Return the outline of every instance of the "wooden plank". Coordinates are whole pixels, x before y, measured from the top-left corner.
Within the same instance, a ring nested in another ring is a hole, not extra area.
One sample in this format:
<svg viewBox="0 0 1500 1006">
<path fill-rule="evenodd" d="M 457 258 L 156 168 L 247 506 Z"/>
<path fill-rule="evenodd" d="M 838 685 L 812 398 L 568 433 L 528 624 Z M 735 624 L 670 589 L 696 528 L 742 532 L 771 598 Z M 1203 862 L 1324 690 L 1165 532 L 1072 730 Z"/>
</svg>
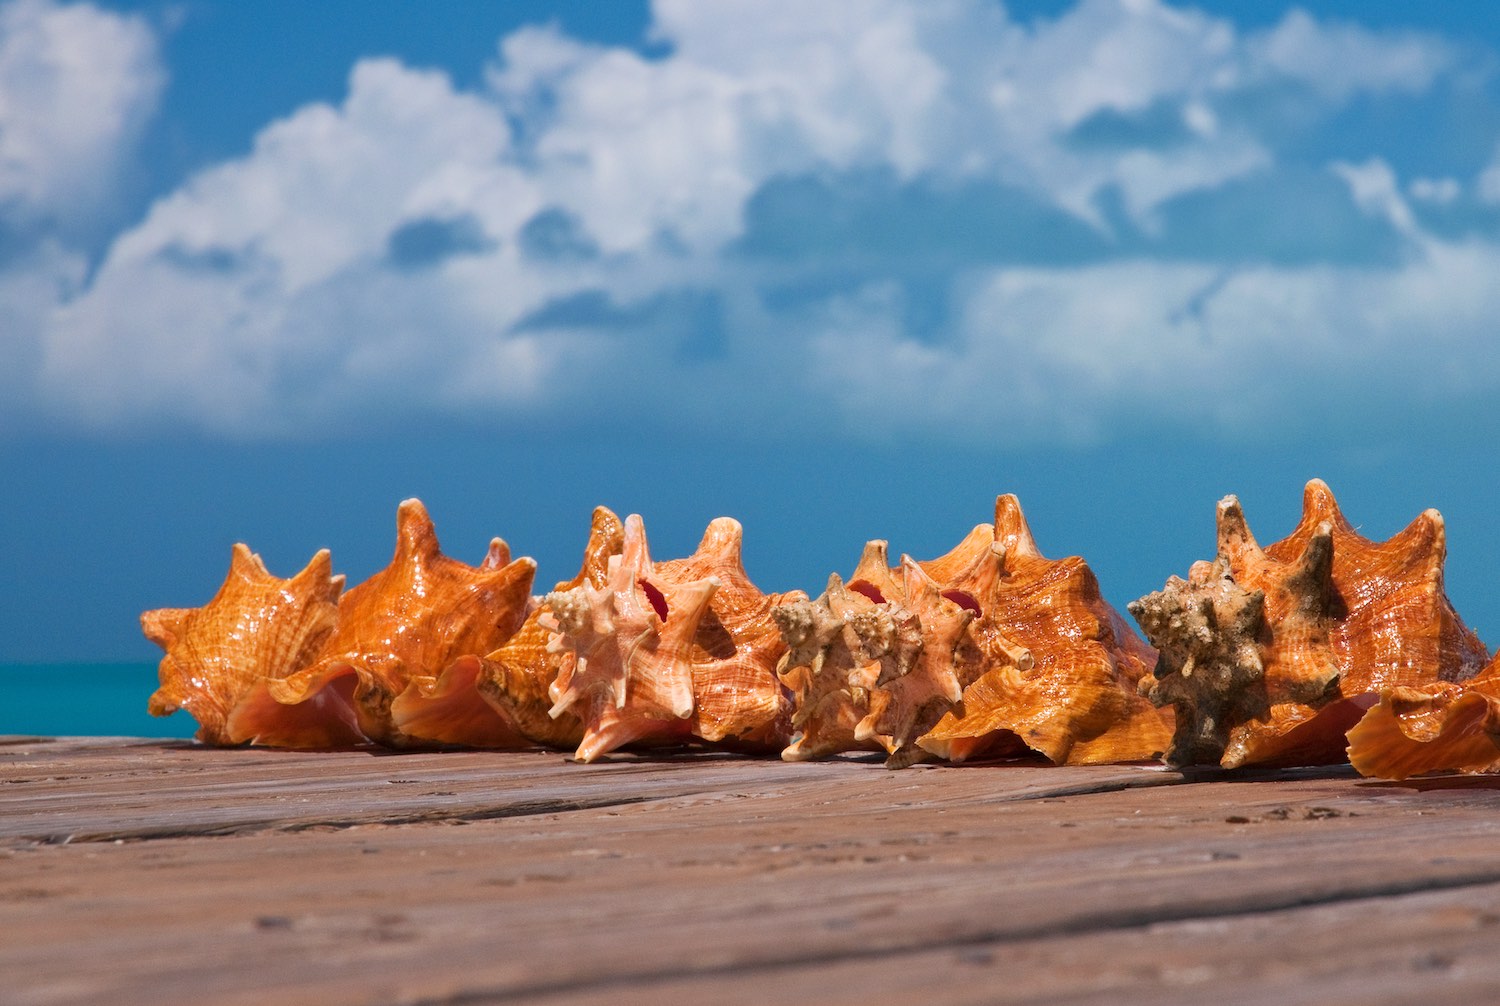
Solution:
<svg viewBox="0 0 1500 1006">
<path fill-rule="evenodd" d="M 621 755 L 590 765 L 572 764 L 558 752 L 416 752 L 397 754 L 384 750 L 323 752 L 201 748 L 184 741 L 118 743 L 105 739 L 33 741 L 0 746 L 0 840 L 56 842 L 113 840 L 374 823 L 407 823 L 426 820 L 475 820 L 632 803 L 751 784 L 767 793 L 788 786 L 836 784 L 852 774 L 885 777 L 876 757 L 798 764 L 703 751 L 657 756 Z M 1179 778 L 1154 766 L 1105 766 L 1071 770 L 1065 775 L 1036 763 L 1015 766 L 1006 779 L 1004 799 L 1086 790 L 1175 784 Z"/>
<path fill-rule="evenodd" d="M 731 974 L 671 975 L 627 982 L 609 981 L 515 997 L 483 996 L 461 1000 L 590 1006 L 625 1003 L 910 1002 L 969 1004 L 1044 1002 L 1110 1005 L 1130 1002 L 1190 1006 L 1211 1002 L 1246 1004 L 1326 1003 L 1407 1004 L 1443 997 L 1448 1002 L 1491 1002 L 1500 983 L 1500 956 L 1495 953 L 1500 913 L 1500 889 L 1492 885 L 1453 891 L 1335 903 L 1305 908 L 1021 940 L 981 942 L 903 954 L 841 958 Z"/>
<path fill-rule="evenodd" d="M 265 752 L 57 744 L 7 763 L 0 791 L 0 815 L 24 805 L 31 820 L 0 847 L 0 963 L 17 1003 L 310 1001 L 352 1003 L 761 1001 L 811 997 L 836 1002 L 918 995 L 943 1001 L 1019 1002 L 1034 998 L 1285 1001 L 1288 997 L 1400 1002 L 1434 987 L 1471 997 L 1500 983 L 1493 947 L 1500 916 L 1500 796 L 1493 779 L 1437 779 L 1397 785 L 1357 781 L 1344 772 L 1185 777 L 1137 767 L 1085 770 L 992 766 L 887 772 L 876 764 L 793 765 L 724 757 L 570 765 L 553 755 L 266 756 Z M 475 806 L 506 805 L 515 786 L 564 799 L 607 781 L 624 798 L 640 787 L 649 797 L 599 806 L 388 825 L 349 820 L 390 791 L 403 811 L 448 800 L 387 781 L 422 774 Z M 178 819 L 218 827 L 223 806 L 248 801 L 255 830 L 56 845 L 33 841 L 75 827 L 97 838 L 122 821 L 127 782 L 149 793 L 145 837 L 174 786 L 193 809 Z M 324 772 L 337 783 L 310 791 L 334 805 L 328 812 L 276 805 L 279 789 Z M 97 794 L 102 812 L 72 806 L 81 794 Z"/>
</svg>

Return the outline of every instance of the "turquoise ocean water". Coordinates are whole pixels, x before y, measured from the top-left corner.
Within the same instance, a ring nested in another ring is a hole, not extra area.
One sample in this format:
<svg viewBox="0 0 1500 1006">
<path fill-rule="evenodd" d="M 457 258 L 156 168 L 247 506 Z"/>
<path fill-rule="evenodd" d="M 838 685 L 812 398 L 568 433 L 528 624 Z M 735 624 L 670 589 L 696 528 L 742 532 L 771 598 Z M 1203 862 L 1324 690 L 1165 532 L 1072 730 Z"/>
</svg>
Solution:
<svg viewBox="0 0 1500 1006">
<path fill-rule="evenodd" d="M 161 719 L 146 713 L 147 699 L 157 686 L 157 668 L 155 663 L 94 663 L 90 664 L 0 664 L 0 695 L 0 735 L 191 737 L 197 723 L 184 711 Z"/>
</svg>

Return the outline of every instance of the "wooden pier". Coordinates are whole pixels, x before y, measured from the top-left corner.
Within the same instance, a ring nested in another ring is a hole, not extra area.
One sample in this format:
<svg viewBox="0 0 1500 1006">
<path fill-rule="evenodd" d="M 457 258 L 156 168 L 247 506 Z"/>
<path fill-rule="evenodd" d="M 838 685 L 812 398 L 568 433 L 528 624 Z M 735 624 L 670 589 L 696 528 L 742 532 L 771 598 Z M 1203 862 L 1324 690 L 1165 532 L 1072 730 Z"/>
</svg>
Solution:
<svg viewBox="0 0 1500 1006">
<path fill-rule="evenodd" d="M 148 1004 L 818 1003 L 1205 1002 L 1472 1002 L 1500 995 L 1500 778 L 1442 777 L 1395 783 L 1361 780 L 1348 769 L 1182 775 L 1153 765 L 1069 768 L 1013 763 L 887 771 L 878 762 L 853 758 L 804 765 L 708 753 L 618 757 L 586 767 L 549 752 L 319 753 L 208 749 L 170 740 L 0 738 L 0 1002 L 22 1006 L 81 1003 Z"/>
</svg>

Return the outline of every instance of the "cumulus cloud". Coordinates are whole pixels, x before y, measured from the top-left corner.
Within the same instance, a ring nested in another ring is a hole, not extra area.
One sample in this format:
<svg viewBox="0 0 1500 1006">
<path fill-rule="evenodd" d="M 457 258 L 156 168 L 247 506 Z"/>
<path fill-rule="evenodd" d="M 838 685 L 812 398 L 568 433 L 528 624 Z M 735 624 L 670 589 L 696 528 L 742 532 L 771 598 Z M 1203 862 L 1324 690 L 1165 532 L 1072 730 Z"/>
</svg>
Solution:
<svg viewBox="0 0 1500 1006">
<path fill-rule="evenodd" d="M 143 129 L 154 112 L 165 78 L 154 33 L 141 19 L 105 11 L 90 4 L 63 5 L 44 0 L 12 0 L 0 6 L 0 431 L 11 426 L 37 407 L 38 383 L 55 305 L 83 294 L 88 267 L 88 249 L 107 238 L 123 176 L 130 170 Z"/>
<path fill-rule="evenodd" d="M 1299 158 L 1284 109 L 1333 124 L 1348 105 L 1428 92 L 1458 66 L 1454 48 L 1431 36 L 1323 22 L 1297 12 L 1262 32 L 1157 0 L 1083 0 L 1057 17 L 1019 23 L 993 0 L 871 0 L 811 7 L 802 0 L 656 0 L 653 54 L 581 43 L 552 28 L 527 28 L 502 38 L 481 90 L 458 90 L 446 76 L 381 58 L 356 65 L 343 102 L 311 104 L 264 128 L 247 156 L 198 173 L 115 240 L 96 271 L 47 287 L 16 273 L 0 295 L 24 302 L 44 395 L 53 408 L 91 426 L 184 423 L 233 435 L 296 435 L 411 416 L 620 416 L 734 428 L 790 415 L 880 435 L 898 429 L 996 441 L 1098 438 L 1132 419 L 1232 431 L 1252 412 L 1296 418 L 1296 389 L 1277 377 L 1289 356 L 1329 387 L 1405 386 L 1417 336 L 1440 330 L 1456 350 L 1482 344 L 1500 309 L 1482 278 L 1500 256 L 1484 235 L 1444 240 L 1426 232 L 1409 198 L 1433 205 L 1440 190 L 1364 150 Z M 1470 366 L 1460 380 L 1488 388 L 1500 375 Z M 62 10 L 25 0 L 3 10 Z"/>
<path fill-rule="evenodd" d="M 101 209 L 155 104 L 165 80 L 154 33 L 142 20 L 107 12 L 88 4 L 62 5 L 45 0 L 12 0 L 0 8 L 0 209 L 7 217 L 44 218 L 76 225 Z"/>
</svg>

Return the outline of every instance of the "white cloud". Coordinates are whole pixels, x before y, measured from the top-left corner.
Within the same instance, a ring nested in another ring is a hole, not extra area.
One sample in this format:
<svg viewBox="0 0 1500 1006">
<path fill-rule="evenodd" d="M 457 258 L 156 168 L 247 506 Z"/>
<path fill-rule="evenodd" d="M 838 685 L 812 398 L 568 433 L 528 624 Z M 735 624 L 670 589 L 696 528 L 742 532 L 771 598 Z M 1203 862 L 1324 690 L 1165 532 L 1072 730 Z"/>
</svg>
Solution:
<svg viewBox="0 0 1500 1006">
<path fill-rule="evenodd" d="M 908 431 L 915 409 L 892 407 L 895 402 L 918 403 L 931 428 L 965 433 L 984 442 L 1104 441 L 1124 424 L 1253 438 L 1295 428 L 1300 414 L 1296 396 L 1312 396 L 1318 413 L 1341 401 L 1389 400 L 1410 408 L 1500 386 L 1500 360 L 1487 351 L 1500 310 L 1500 287 L 1486 279 L 1500 269 L 1500 247 L 1476 243 L 1434 246 L 1419 259 L 1398 268 L 1315 267 L 1311 269 L 1259 266 L 1227 271 L 1194 264 L 1131 260 L 1078 269 L 996 269 L 984 276 L 962 305 L 961 336 L 949 346 L 920 346 L 880 322 L 891 314 L 877 305 L 831 324 L 816 341 L 822 394 L 832 395 L 876 437 Z"/>
<path fill-rule="evenodd" d="M 165 81 L 154 34 L 140 19 L 107 12 L 89 4 L 62 5 L 45 0 L 12 0 L 0 7 L 0 212 L 78 224 L 112 195 L 117 176 L 154 108 Z"/>
<path fill-rule="evenodd" d="M 1318 22 L 1302 9 L 1292 9 L 1276 27 L 1249 40 L 1248 47 L 1253 75 L 1265 74 L 1308 83 L 1333 99 L 1343 101 L 1360 92 L 1422 91 L 1455 59 L 1451 47 L 1433 36 L 1412 32 L 1378 33 L 1352 23 Z"/>
<path fill-rule="evenodd" d="M 1407 187 L 1408 193 L 1416 200 L 1441 206 L 1450 205 L 1462 195 L 1462 187 L 1457 179 L 1450 177 L 1433 178 L 1419 177 L 1411 180 Z"/>
<path fill-rule="evenodd" d="M 155 36 L 141 19 L 108 12 L 90 4 L 60 4 L 44 0 L 11 0 L 0 5 L 0 434 L 19 428 L 46 402 L 37 385 L 55 305 L 82 293 L 89 264 L 83 248 L 107 237 L 123 175 L 131 169 L 143 129 L 154 111 L 165 80 Z"/>
<path fill-rule="evenodd" d="M 1476 184 L 1477 194 L 1482 201 L 1491 204 L 1500 204 L 1500 149 L 1498 147 L 1490 164 L 1479 175 Z"/>
<path fill-rule="evenodd" d="M 1276 369 L 1292 356 L 1336 387 L 1350 373 L 1374 385 L 1410 362 L 1406 341 L 1441 325 L 1456 348 L 1474 345 L 1500 304 L 1470 288 L 1500 257 L 1489 244 L 1446 245 L 1420 231 L 1395 170 L 1382 158 L 1325 165 L 1346 183 L 1348 215 L 1405 243 L 1405 258 L 1382 265 L 1234 263 L 1235 233 L 1210 234 L 1219 255 L 1154 257 L 1134 230 L 1163 241 L 1173 199 L 1277 175 L 1276 136 L 1236 111 L 1233 99 L 1268 84 L 1295 89 L 1325 114 L 1356 96 L 1428 88 L 1453 58 L 1440 40 L 1322 23 L 1300 14 L 1248 37 L 1227 21 L 1152 0 L 1084 0 L 1057 18 L 1021 25 L 989 0 L 864 0 L 820 5 L 798 0 L 657 0 L 655 32 L 670 50 L 662 57 L 580 43 L 553 29 L 526 29 L 505 38 L 479 92 L 385 58 L 358 63 L 341 104 L 311 104 L 261 130 L 250 153 L 192 177 L 118 238 L 85 286 L 15 281 L 0 294 L 30 301 L 22 314 L 44 349 L 30 351 L 52 410 L 93 426 L 167 421 L 252 437 L 388 422 L 407 414 L 568 416 L 580 422 L 637 409 L 666 422 L 752 424 L 789 413 L 869 432 L 896 424 L 988 440 L 1098 437 L 1123 416 L 1232 430 L 1252 416 L 1295 414 Z M 861 179 L 886 178 L 889 193 L 978 200 L 995 191 L 1096 239 L 1069 265 L 1024 263 L 1027 234 L 1006 236 L 1020 264 L 985 250 L 994 215 L 950 220 L 955 249 L 925 263 L 919 234 L 894 234 L 883 251 L 859 242 L 895 206 L 859 202 Z M 816 176 L 829 198 L 777 224 L 816 252 L 793 263 L 742 248 L 757 194 L 782 178 Z M 1496 383 L 1500 375 L 1475 366 L 1465 380 Z"/>
<path fill-rule="evenodd" d="M 455 375 L 471 375 L 474 356 L 488 362 L 508 357 L 483 344 L 527 303 L 521 295 L 507 308 L 495 303 L 486 277 L 402 277 L 382 268 L 390 237 L 404 221 L 471 214 L 480 229 L 511 232 L 538 206 L 524 178 L 500 162 L 510 142 L 503 118 L 476 96 L 456 93 L 441 74 L 412 71 L 390 60 L 371 60 L 355 67 L 343 106 L 311 105 L 263 130 L 250 157 L 208 170 L 154 207 L 144 221 L 116 241 L 87 292 L 56 310 L 47 345 L 43 380 L 86 418 L 106 422 L 132 416 L 190 420 L 227 431 L 269 432 L 395 401 L 408 408 Z M 512 395 L 535 384 L 535 364 L 522 358 L 513 377 L 496 383 Z"/>
<path fill-rule="evenodd" d="M 1418 229 L 1410 207 L 1402 196 L 1399 181 L 1391 166 L 1380 158 L 1373 158 L 1361 164 L 1336 162 L 1330 166 L 1334 173 L 1344 179 L 1357 206 L 1370 215 L 1384 218 L 1398 231 L 1407 234 L 1415 234 Z"/>
</svg>

